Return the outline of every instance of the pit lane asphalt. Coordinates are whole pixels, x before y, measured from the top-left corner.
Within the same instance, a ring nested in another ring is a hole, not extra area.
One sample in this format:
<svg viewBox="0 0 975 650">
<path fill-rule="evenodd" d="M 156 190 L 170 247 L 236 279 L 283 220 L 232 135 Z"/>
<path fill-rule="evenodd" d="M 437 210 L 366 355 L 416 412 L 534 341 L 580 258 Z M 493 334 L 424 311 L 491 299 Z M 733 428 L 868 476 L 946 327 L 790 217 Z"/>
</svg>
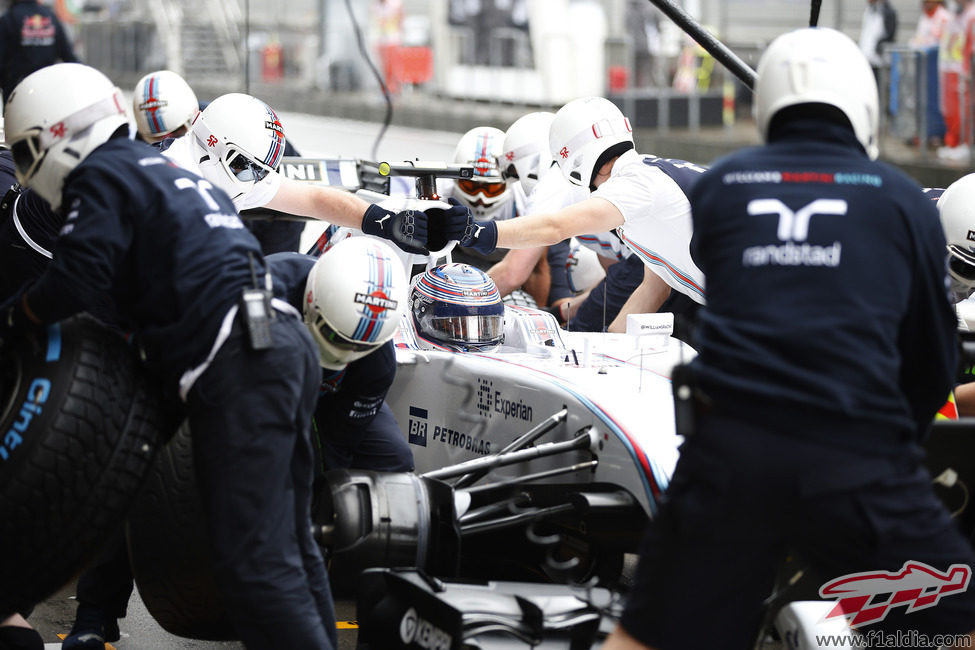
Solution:
<svg viewBox="0 0 975 650">
<path fill-rule="evenodd" d="M 304 157 L 329 157 L 336 156 L 371 159 L 374 144 L 380 129 L 379 124 L 285 112 L 278 112 L 288 138 Z M 146 609 L 136 591 L 130 600 L 127 616 L 119 622 L 123 639 L 109 645 L 120 650 L 236 650 L 244 647 L 240 642 L 215 642 L 186 639 L 172 635 L 159 626 Z M 462 134 L 405 127 L 391 126 L 385 133 L 376 150 L 378 160 L 395 162 L 407 160 L 451 161 L 455 147 Z M 70 631 L 76 612 L 75 585 L 73 581 L 36 607 L 28 620 L 40 633 L 48 649 L 60 649 L 61 637 Z M 355 611 L 354 599 L 336 598 L 336 611 L 339 624 L 339 650 L 353 650 L 356 644 Z M 306 250 L 325 226 L 313 221 L 306 228 L 301 250 Z"/>
</svg>

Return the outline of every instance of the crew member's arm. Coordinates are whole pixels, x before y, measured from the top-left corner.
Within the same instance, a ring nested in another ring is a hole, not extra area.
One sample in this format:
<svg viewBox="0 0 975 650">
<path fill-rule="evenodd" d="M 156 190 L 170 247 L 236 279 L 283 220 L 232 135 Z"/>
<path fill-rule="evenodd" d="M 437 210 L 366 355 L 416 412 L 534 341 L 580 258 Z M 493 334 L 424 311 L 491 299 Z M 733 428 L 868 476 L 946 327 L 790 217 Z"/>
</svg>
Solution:
<svg viewBox="0 0 975 650">
<path fill-rule="evenodd" d="M 626 315 L 631 314 L 655 313 L 670 295 L 671 287 L 659 276 L 649 268 L 645 266 L 643 280 L 626 301 L 616 317 L 610 325 L 607 331 L 615 333 L 624 333 L 626 329 Z"/>
<path fill-rule="evenodd" d="M 375 204 L 370 204 L 349 192 L 329 187 L 303 184 L 282 176 L 280 186 L 272 199 L 266 203 L 265 207 L 285 213 L 324 220 L 336 225 L 360 229 L 365 233 L 388 239 L 406 252 L 427 254 L 427 214 L 419 210 L 389 211 Z"/>
<path fill-rule="evenodd" d="M 613 204 L 603 199 L 593 197 L 554 212 L 533 214 L 499 222 L 491 221 L 474 221 L 469 212 L 466 216 L 458 214 L 449 215 L 445 223 L 444 233 L 448 240 L 457 240 L 462 246 L 472 248 L 483 254 L 488 254 L 499 248 L 520 249 L 552 245 L 575 235 L 612 230 L 624 222 L 623 216 Z"/>
<path fill-rule="evenodd" d="M 613 203 L 600 198 L 590 198 L 555 212 L 530 215 L 497 223 L 498 235 L 496 247 L 517 249 L 552 245 L 573 236 L 587 233 L 609 231 L 623 224 L 623 216 Z"/>
<path fill-rule="evenodd" d="M 327 221 L 333 224 L 361 229 L 364 215 L 370 204 L 351 193 L 337 188 L 300 183 L 282 175 L 280 187 L 272 199 L 266 204 L 267 208 L 294 215 L 310 217 Z"/>
<path fill-rule="evenodd" d="M 545 254 L 546 246 L 521 249 L 510 250 L 503 259 L 491 267 L 487 273 L 495 283 L 501 296 L 505 296 L 522 286 L 528 279 L 539 260 Z"/>
</svg>

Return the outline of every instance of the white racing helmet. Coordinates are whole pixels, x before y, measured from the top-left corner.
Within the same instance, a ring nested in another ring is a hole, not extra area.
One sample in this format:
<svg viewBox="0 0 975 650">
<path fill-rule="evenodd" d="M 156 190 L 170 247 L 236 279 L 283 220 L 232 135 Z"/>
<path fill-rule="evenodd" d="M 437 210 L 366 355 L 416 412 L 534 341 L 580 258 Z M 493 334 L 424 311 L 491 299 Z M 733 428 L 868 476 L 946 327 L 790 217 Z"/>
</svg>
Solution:
<svg viewBox="0 0 975 650">
<path fill-rule="evenodd" d="M 459 141 L 454 154 L 454 163 L 473 166 L 475 172 L 472 179 L 457 179 L 452 196 L 471 209 L 475 218 L 482 221 L 505 217 L 505 210 L 511 211 L 514 198 L 502 175 L 498 165 L 498 159 L 502 152 L 504 132 L 494 127 L 477 127 L 466 132 Z"/>
<path fill-rule="evenodd" d="M 549 130 L 549 152 L 559 166 L 563 175 L 573 184 L 593 189 L 592 183 L 598 170 L 606 161 L 634 147 L 632 129 L 628 120 L 612 102 L 602 97 L 585 97 L 568 102 L 557 112 Z"/>
<path fill-rule="evenodd" d="M 504 305 L 494 281 L 484 272 L 470 265 L 458 263 L 448 263 L 431 268 L 416 279 L 410 295 L 410 305 L 415 326 L 421 336 L 450 349 L 460 351 L 485 351 L 496 348 L 504 341 Z"/>
<path fill-rule="evenodd" d="M 252 96 L 239 93 L 231 93 L 220 96 L 212 102 L 197 116 L 190 131 L 196 144 L 204 151 L 208 159 L 200 163 L 201 171 L 207 180 L 224 190 L 232 198 L 248 192 L 257 183 L 277 168 L 284 154 L 285 144 L 284 130 L 276 113 L 264 102 Z"/>
<path fill-rule="evenodd" d="M 549 112 L 532 112 L 521 117 L 512 124 L 505 133 L 499 164 L 504 179 L 519 181 L 526 195 L 529 195 L 541 176 L 551 167 L 553 160 L 549 149 L 548 132 L 556 114 Z"/>
<path fill-rule="evenodd" d="M 304 320 L 319 348 L 321 366 L 335 370 L 368 354 L 392 338 L 407 307 L 408 292 L 406 276 L 401 262 L 389 245 L 377 239 L 362 236 L 344 239 L 329 248 L 316 262 L 307 278 L 303 311 Z"/>
<path fill-rule="evenodd" d="M 64 179 L 91 151 L 108 140 L 113 133 L 129 122 L 122 93 L 106 76 L 94 68 L 79 63 L 61 63 L 42 68 L 23 79 L 15 88 L 6 102 L 4 121 L 6 141 L 12 152 L 18 181 L 23 185 L 31 188 L 56 210 L 61 204 Z"/>
<path fill-rule="evenodd" d="M 169 137 L 176 137 L 183 134 L 177 132 L 182 128 L 189 129 L 200 110 L 197 96 L 185 80 L 175 72 L 168 70 L 160 70 L 146 75 L 137 83 L 133 92 L 132 105 L 138 131 L 142 138 L 148 142 L 154 142 Z"/>
<path fill-rule="evenodd" d="M 856 43 L 841 32 L 829 28 L 818 27 L 800 29 L 778 36 L 763 53 L 758 63 L 754 105 L 757 125 L 763 140 L 767 140 L 770 122 L 775 114 L 784 108 L 800 104 L 819 103 L 831 105 L 846 115 L 858 139 L 871 159 L 876 159 L 878 152 L 878 90 L 872 69 Z"/>
<path fill-rule="evenodd" d="M 948 266 L 952 289 L 956 302 L 968 297 L 975 289 L 975 174 L 968 174 L 955 181 L 944 191 L 937 203 L 949 253 Z"/>
</svg>

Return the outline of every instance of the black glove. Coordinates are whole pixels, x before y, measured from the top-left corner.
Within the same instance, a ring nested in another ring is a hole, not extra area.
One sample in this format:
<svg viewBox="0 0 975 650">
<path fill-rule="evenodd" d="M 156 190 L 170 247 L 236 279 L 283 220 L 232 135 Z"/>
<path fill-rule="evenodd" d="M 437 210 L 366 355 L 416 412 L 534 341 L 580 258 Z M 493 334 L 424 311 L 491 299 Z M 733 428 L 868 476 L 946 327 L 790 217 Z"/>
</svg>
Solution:
<svg viewBox="0 0 975 650">
<path fill-rule="evenodd" d="M 410 253 L 427 255 L 428 218 L 424 212 L 417 210 L 406 210 L 398 212 L 392 212 L 374 204 L 369 206 L 364 214 L 361 228 L 364 233 L 380 237 L 391 241 L 403 250 Z"/>
<path fill-rule="evenodd" d="M 475 221 L 469 208 L 461 204 L 454 198 L 447 199 L 452 207 L 448 209 L 430 209 L 431 213 L 437 212 L 442 215 L 444 246 L 447 241 L 456 240 L 461 246 L 471 248 L 482 254 L 486 255 L 495 252 L 498 234 L 496 222 L 490 221 Z"/>
</svg>

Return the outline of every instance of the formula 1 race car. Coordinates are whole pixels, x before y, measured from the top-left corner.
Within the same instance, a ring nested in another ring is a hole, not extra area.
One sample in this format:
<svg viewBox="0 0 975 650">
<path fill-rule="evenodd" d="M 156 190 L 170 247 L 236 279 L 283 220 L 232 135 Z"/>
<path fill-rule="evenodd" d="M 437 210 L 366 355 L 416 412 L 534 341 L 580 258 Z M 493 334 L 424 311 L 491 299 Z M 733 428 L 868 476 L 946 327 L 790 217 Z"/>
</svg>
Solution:
<svg viewBox="0 0 975 650">
<path fill-rule="evenodd" d="M 414 453 L 416 473 L 384 473 L 348 470 L 328 471 L 313 518 L 328 558 L 334 589 L 348 593 L 364 571 L 371 567 L 406 567 L 442 578 L 513 580 L 609 587 L 620 585 L 626 554 L 634 552 L 676 462 L 680 440 L 675 431 L 669 374 L 674 365 L 695 355 L 691 347 L 670 336 L 669 320 L 643 324 L 648 335 L 566 333 L 546 311 L 510 306 L 506 309 L 505 344 L 494 353 L 476 354 L 449 351 L 423 339 L 405 317 L 397 336 L 397 377 L 387 399 Z M 163 450 L 128 522 L 128 543 L 136 583 L 150 613 L 171 633 L 192 638 L 220 638 L 229 628 L 223 621 L 206 567 L 202 520 L 195 503 L 189 432 L 183 427 Z"/>
</svg>

